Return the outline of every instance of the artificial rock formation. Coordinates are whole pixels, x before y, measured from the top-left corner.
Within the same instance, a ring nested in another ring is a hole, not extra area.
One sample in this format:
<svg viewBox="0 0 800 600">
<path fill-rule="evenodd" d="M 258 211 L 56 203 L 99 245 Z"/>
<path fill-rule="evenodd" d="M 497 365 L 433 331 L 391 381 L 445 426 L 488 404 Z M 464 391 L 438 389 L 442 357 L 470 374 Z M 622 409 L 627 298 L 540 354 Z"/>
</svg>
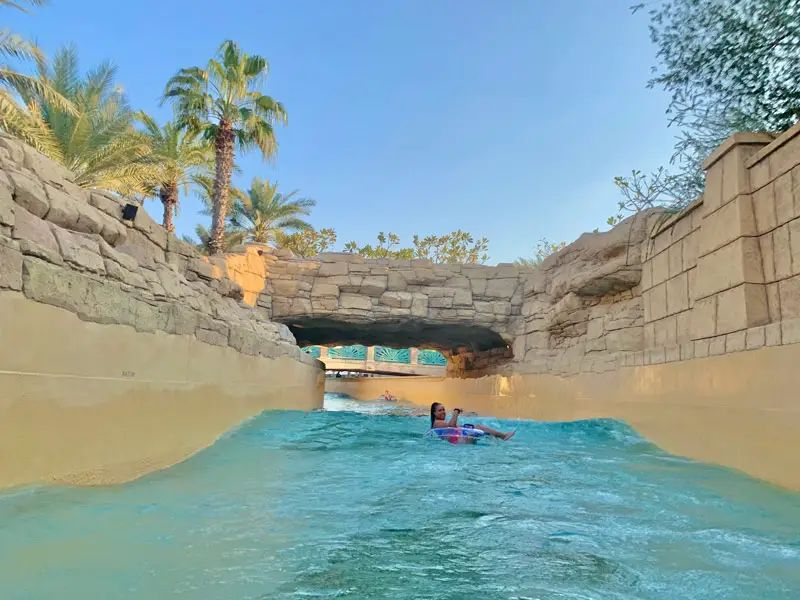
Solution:
<svg viewBox="0 0 800 600">
<path fill-rule="evenodd" d="M 122 222 L 122 203 L 111 194 L 77 187 L 71 173 L 41 154 L 11 138 L 0 135 L 0 291 L 21 292 L 28 299 L 66 309 L 85 321 L 130 326 L 141 332 L 163 331 L 169 334 L 193 336 L 204 343 L 231 348 L 245 354 L 270 358 L 286 355 L 310 364 L 319 364 L 299 350 L 291 333 L 284 325 L 268 321 L 264 312 L 244 304 L 242 287 L 223 275 L 223 271 L 189 245 L 169 234 L 140 208 L 133 223 Z"/>
<path fill-rule="evenodd" d="M 521 314 L 525 275 L 532 271 L 510 264 L 503 264 L 493 267 L 478 265 L 434 265 L 430 260 L 366 260 L 360 256 L 343 253 L 326 253 L 312 260 L 299 260 L 279 256 L 271 260 L 266 287 L 258 302 L 270 308 L 272 320 L 287 324 L 301 344 L 346 344 L 387 345 L 397 347 L 424 346 L 446 351 L 463 345 L 477 351 L 506 347 L 512 343 L 517 322 Z"/>
</svg>

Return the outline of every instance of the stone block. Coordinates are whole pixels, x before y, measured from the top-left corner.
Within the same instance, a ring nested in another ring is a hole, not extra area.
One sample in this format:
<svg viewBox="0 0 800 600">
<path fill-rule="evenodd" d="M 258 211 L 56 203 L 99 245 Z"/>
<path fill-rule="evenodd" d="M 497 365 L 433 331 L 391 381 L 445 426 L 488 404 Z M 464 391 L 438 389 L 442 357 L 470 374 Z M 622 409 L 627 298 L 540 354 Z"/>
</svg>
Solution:
<svg viewBox="0 0 800 600">
<path fill-rule="evenodd" d="M 761 142 L 757 144 L 741 143 L 734 146 L 722 158 L 722 168 L 723 172 L 722 185 L 722 205 L 734 199 L 738 194 L 745 194 L 750 192 L 750 184 L 749 169 L 745 166 L 745 162 L 762 147 L 768 142 Z"/>
<path fill-rule="evenodd" d="M 331 297 L 338 298 L 339 294 L 339 286 L 331 284 L 319 282 L 315 282 L 312 287 L 311 294 L 312 299 L 316 297 Z"/>
<path fill-rule="evenodd" d="M 704 256 L 720 248 L 743 236 L 756 236 L 757 232 L 753 209 L 753 203 L 750 195 L 740 195 L 711 214 L 707 215 L 703 222 L 703 227 L 698 238 L 698 256 Z"/>
<path fill-rule="evenodd" d="M 429 308 L 428 305 L 429 301 L 428 297 L 423 294 L 415 292 L 413 295 L 411 309 L 411 315 L 419 317 L 427 317 Z"/>
<path fill-rule="evenodd" d="M 665 251 L 655 256 L 652 260 L 652 285 L 654 286 L 665 282 L 669 277 L 669 257 L 668 252 Z"/>
<path fill-rule="evenodd" d="M 778 282 L 781 320 L 800 318 L 800 275 Z"/>
<path fill-rule="evenodd" d="M 25 175 L 15 172 L 9 172 L 8 174 L 14 186 L 14 196 L 15 203 L 29 211 L 32 214 L 43 219 L 49 210 L 49 204 L 46 193 L 43 186 L 37 181 Z"/>
<path fill-rule="evenodd" d="M 725 353 L 726 341 L 726 335 L 722 335 L 716 337 L 709 340 L 709 356 L 714 356 L 721 355 Z"/>
<path fill-rule="evenodd" d="M 646 291 L 652 287 L 652 261 L 648 260 L 642 263 L 642 270 L 641 287 L 642 291 Z"/>
<path fill-rule="evenodd" d="M 781 318 L 780 293 L 778 283 L 773 283 L 766 286 L 768 313 L 770 323 L 771 322 L 778 322 Z"/>
<path fill-rule="evenodd" d="M 322 312 L 332 312 L 338 310 L 339 306 L 338 298 L 332 297 L 312 297 L 311 304 L 312 302 L 312 309 L 315 313 Z"/>
<path fill-rule="evenodd" d="M 764 273 L 764 279 L 767 284 L 776 280 L 775 274 L 774 251 L 773 240 L 773 232 L 769 232 L 759 237 L 759 247 L 761 254 L 762 266 Z"/>
<path fill-rule="evenodd" d="M 777 225 L 777 219 L 775 205 L 774 183 L 770 183 L 763 187 L 753 194 L 753 207 L 757 230 L 760 235 L 773 230 Z"/>
<path fill-rule="evenodd" d="M 65 229 L 71 230 L 75 230 L 79 218 L 78 201 L 72 198 L 60 190 L 48 185 L 45 188 L 49 202 L 50 208 L 47 214 L 47 221 Z M 99 233 L 99 230 L 90 233 Z"/>
<path fill-rule="evenodd" d="M 717 307 L 717 296 L 713 296 L 696 301 L 692 311 L 691 324 L 692 331 L 691 335 L 694 340 L 705 338 L 709 338 L 716 335 Z"/>
<path fill-rule="evenodd" d="M 387 275 L 387 291 L 405 291 L 408 285 L 405 278 L 399 273 L 394 271 L 390 271 Z"/>
<path fill-rule="evenodd" d="M 0 183 L 0 225 L 11 227 L 15 225 L 14 214 L 14 208 L 15 204 L 13 200 L 12 190 L 4 184 Z"/>
<path fill-rule="evenodd" d="M 717 297 L 718 301 L 717 306 L 716 334 L 720 335 L 767 324 L 769 320 L 765 286 L 754 284 L 743 284 L 721 293 Z"/>
<path fill-rule="evenodd" d="M 62 185 L 67 182 L 74 182 L 74 175 L 70 170 L 31 147 L 24 144 L 20 144 L 24 155 L 23 163 L 26 168 L 32 171 L 42 180 L 46 182 L 51 182 Z"/>
<path fill-rule="evenodd" d="M 697 268 L 696 293 L 697 298 L 703 298 L 734 287 L 744 283 L 751 283 L 764 284 L 764 278 L 758 238 L 743 237 L 699 259 Z"/>
<path fill-rule="evenodd" d="M 800 343 L 800 319 L 791 319 L 789 320 L 785 320 L 781 322 L 781 336 L 783 345 Z"/>
<path fill-rule="evenodd" d="M 766 346 L 778 346 L 782 344 L 782 339 L 781 322 L 771 323 L 765 327 L 765 340 Z"/>
<path fill-rule="evenodd" d="M 491 279 L 487 281 L 485 296 L 489 298 L 504 298 L 509 299 L 514 295 L 518 282 L 518 278 L 505 278 L 501 279 Z"/>
<path fill-rule="evenodd" d="M 370 310 L 372 307 L 372 303 L 370 298 L 365 296 L 349 293 L 342 293 L 339 297 L 339 305 L 341 309 L 349 309 Z M 335 263 L 327 263 L 330 264 L 337 264 Z"/>
<path fill-rule="evenodd" d="M 672 315 L 679 312 L 687 310 L 689 307 L 688 282 L 688 276 L 685 271 L 677 276 L 667 281 L 666 285 L 667 305 L 667 314 Z"/>
<path fill-rule="evenodd" d="M 712 212 L 722 205 L 722 164 L 717 164 L 706 170 L 704 191 L 703 195 L 704 201 L 704 206 L 707 213 Z"/>
<path fill-rule="evenodd" d="M 749 170 L 750 172 L 750 184 L 752 190 L 756 191 L 769 183 L 772 180 L 769 169 L 769 160 L 765 158 L 751 166 Z"/>
<path fill-rule="evenodd" d="M 360 289 L 360 293 L 371 296 L 379 296 L 387 290 L 388 281 L 387 276 L 367 276 L 362 279 Z"/>
<path fill-rule="evenodd" d="M 676 243 L 669 247 L 668 251 L 669 275 L 672 278 L 680 274 L 683 270 L 682 243 Z"/>
<path fill-rule="evenodd" d="M 775 269 L 775 279 L 780 280 L 789 277 L 792 273 L 792 255 L 790 241 L 790 233 L 788 225 L 783 225 L 774 230 L 773 235 L 773 253 Z"/>
<path fill-rule="evenodd" d="M 108 215 L 117 220 L 121 219 L 124 202 L 109 193 L 96 191 L 91 191 L 89 199 L 89 204 L 93 206 Z"/>
<path fill-rule="evenodd" d="M 697 271 L 696 267 L 687 271 L 688 297 L 689 303 L 689 307 L 692 308 L 695 302 L 697 291 L 696 281 Z"/>
<path fill-rule="evenodd" d="M 766 325 L 761 327 L 757 327 L 746 330 L 746 339 L 745 343 L 747 351 L 761 348 L 766 345 Z"/>
<path fill-rule="evenodd" d="M 789 171 L 777 178 L 774 183 L 775 208 L 777 225 L 779 226 L 789 222 L 797 216 L 794 205 L 793 182 L 793 173 Z"/>
<path fill-rule="evenodd" d="M 0 238 L 0 289 L 6 289 L 17 291 L 22 290 L 23 280 L 23 256 L 16 242 L 8 238 Z"/>
<path fill-rule="evenodd" d="M 74 265 L 80 269 L 99 274 L 105 274 L 105 265 L 100 253 L 99 245 L 97 241 L 79 235 L 73 234 L 52 224 L 51 229 L 58 245 L 62 257 L 66 262 Z"/>
<path fill-rule="evenodd" d="M 694 342 L 688 342 L 680 345 L 680 360 L 692 360 L 695 356 L 695 347 Z"/>
<path fill-rule="evenodd" d="M 741 331 L 729 334 L 725 337 L 726 341 L 725 349 L 726 353 L 740 352 L 746 349 L 746 331 Z"/>
<path fill-rule="evenodd" d="M 704 339 L 700 340 L 696 340 L 694 343 L 694 358 L 706 358 L 709 354 L 709 346 L 710 344 L 708 339 Z"/>
<path fill-rule="evenodd" d="M 776 151 L 769 155 L 770 167 L 770 173 L 775 179 L 795 166 L 800 162 L 800 136 L 796 136 L 788 140 Z"/>
<path fill-rule="evenodd" d="M 175 272 L 168 268 L 161 268 L 156 272 L 160 283 L 165 292 L 166 296 L 170 298 L 182 298 L 181 283 L 180 278 Z M 225 296 L 228 294 L 223 292 L 227 290 L 220 290 L 221 295 Z"/>
<path fill-rule="evenodd" d="M 793 276 L 794 275 L 800 274 L 800 218 L 799 218 L 792 221 L 788 224 L 791 256 L 790 259 Z"/>
<path fill-rule="evenodd" d="M 449 297 L 429 297 L 429 304 L 428 304 L 430 308 L 453 308 L 453 299 Z"/>
<path fill-rule="evenodd" d="M 324 262 L 321 266 L 318 273 L 319 277 L 335 276 L 340 275 L 347 275 L 349 272 L 348 263 L 344 262 Z"/>
<path fill-rule="evenodd" d="M 649 302 L 650 306 L 649 310 L 650 314 L 650 319 L 654 321 L 664 318 L 667 314 L 667 300 L 666 283 L 661 283 L 651 288 Z"/>
<path fill-rule="evenodd" d="M 665 362 L 668 363 L 672 362 L 676 362 L 680 360 L 680 346 L 676 345 L 665 347 Z"/>
<path fill-rule="evenodd" d="M 701 234 L 694 231 L 682 240 L 682 248 L 683 270 L 688 270 L 696 266 L 699 252 L 698 245 L 698 241 Z"/>
<path fill-rule="evenodd" d="M 676 315 L 677 321 L 677 342 L 680 344 L 688 342 L 693 339 L 692 330 L 692 311 L 687 310 Z"/>
<path fill-rule="evenodd" d="M 18 206 L 15 213 L 15 223 L 12 236 L 13 234 L 14 239 L 30 241 L 52 253 L 60 256 L 60 250 L 50 227 L 47 222 L 33 215 L 23 208 Z"/>
<path fill-rule="evenodd" d="M 670 228 L 666 228 L 655 236 L 652 243 L 652 252 L 654 256 L 667 250 L 672 243 L 671 230 Z M 665 219 L 661 218 L 659 221 L 658 229 L 663 226 Z"/>
<path fill-rule="evenodd" d="M 487 279 L 475 279 L 470 277 L 470 284 L 473 296 L 480 297 L 486 297 Z"/>
<path fill-rule="evenodd" d="M 662 364 L 666 362 L 666 349 L 662 347 L 658 347 L 656 348 L 652 348 L 645 350 L 645 364 L 651 365 Z"/>
<path fill-rule="evenodd" d="M 86 304 L 88 292 L 88 277 L 70 269 L 64 269 L 32 257 L 24 257 L 22 268 L 22 288 L 26 297 L 36 301 L 66 309 L 76 313 Z"/>
<path fill-rule="evenodd" d="M 413 296 L 411 292 L 397 291 L 387 291 L 381 295 L 380 300 L 381 303 L 387 306 L 401 308 L 411 308 Z"/>
<path fill-rule="evenodd" d="M 468 306 L 472 306 L 473 300 L 471 291 L 469 289 L 465 289 L 457 288 L 453 297 L 453 306 L 460 306 L 464 307 Z"/>
<path fill-rule="evenodd" d="M 674 315 L 655 322 L 655 346 L 667 346 L 677 344 L 677 319 Z"/>
</svg>

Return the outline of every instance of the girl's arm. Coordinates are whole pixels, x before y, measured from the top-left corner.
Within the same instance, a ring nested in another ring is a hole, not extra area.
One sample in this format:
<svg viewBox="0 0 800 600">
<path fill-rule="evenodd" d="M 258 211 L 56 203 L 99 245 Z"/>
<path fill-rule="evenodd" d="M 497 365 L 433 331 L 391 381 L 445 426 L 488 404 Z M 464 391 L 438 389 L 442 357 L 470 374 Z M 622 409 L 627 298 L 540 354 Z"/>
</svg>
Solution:
<svg viewBox="0 0 800 600">
<path fill-rule="evenodd" d="M 461 413 L 461 409 L 457 408 L 456 407 L 453 411 L 451 418 L 448 425 L 450 427 L 457 427 L 457 422 L 458 418 Z"/>
</svg>

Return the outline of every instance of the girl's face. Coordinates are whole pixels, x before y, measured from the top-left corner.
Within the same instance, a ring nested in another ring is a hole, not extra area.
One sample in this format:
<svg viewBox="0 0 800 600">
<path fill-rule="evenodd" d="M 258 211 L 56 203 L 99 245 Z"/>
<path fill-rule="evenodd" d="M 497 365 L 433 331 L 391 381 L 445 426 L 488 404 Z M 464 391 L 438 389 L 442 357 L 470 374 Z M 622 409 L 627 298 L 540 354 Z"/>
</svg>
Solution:
<svg viewBox="0 0 800 600">
<path fill-rule="evenodd" d="M 446 409 L 444 405 L 440 404 L 435 410 L 435 413 L 434 413 L 436 420 L 445 420 L 446 416 Z"/>
</svg>

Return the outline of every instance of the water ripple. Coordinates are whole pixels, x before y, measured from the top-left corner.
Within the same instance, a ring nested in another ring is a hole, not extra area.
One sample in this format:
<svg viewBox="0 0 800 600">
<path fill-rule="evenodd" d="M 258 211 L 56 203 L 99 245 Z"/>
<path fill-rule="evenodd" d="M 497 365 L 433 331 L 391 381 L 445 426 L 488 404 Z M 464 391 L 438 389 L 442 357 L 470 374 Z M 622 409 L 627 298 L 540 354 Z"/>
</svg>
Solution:
<svg viewBox="0 0 800 600">
<path fill-rule="evenodd" d="M 475 422 L 519 430 L 513 441 L 460 446 L 422 439 L 427 419 L 420 409 L 396 403 L 361 403 L 342 397 L 329 399 L 329 412 L 268 412 L 222 437 L 217 444 L 182 464 L 126 485 L 103 488 L 27 489 L 0 496 L 0 598 L 15 600 L 157 599 L 232 600 L 327 598 L 406 600 L 480 598 L 486 599 L 681 600 L 796 600 L 800 595 L 800 497 L 735 473 L 662 453 L 623 424 L 609 419 L 566 423 L 505 422 L 476 418 Z"/>
</svg>

